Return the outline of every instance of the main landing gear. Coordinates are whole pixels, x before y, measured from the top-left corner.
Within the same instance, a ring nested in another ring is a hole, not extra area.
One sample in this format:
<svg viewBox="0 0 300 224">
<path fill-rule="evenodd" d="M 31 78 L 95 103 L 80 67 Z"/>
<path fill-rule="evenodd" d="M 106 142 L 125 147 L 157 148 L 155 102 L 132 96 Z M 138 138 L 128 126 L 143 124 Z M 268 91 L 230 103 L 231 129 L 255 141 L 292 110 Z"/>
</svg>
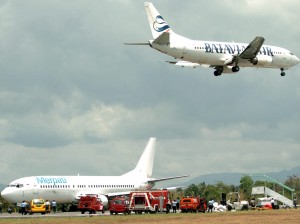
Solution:
<svg viewBox="0 0 300 224">
<path fill-rule="evenodd" d="M 239 66 L 236 66 L 232 67 L 232 72 L 238 72 L 240 70 Z"/>
<path fill-rule="evenodd" d="M 281 76 L 285 76 L 285 73 L 283 68 L 279 69 L 281 70 Z"/>
<path fill-rule="evenodd" d="M 222 66 L 218 66 L 220 67 L 215 67 L 216 71 L 215 69 L 214 74 L 216 76 L 220 76 L 223 72 L 224 71 L 224 67 Z M 231 69 L 232 72 L 238 72 L 240 70 L 239 66 L 233 66 Z M 230 70 L 228 71 L 227 67 L 228 68 L 227 66 L 226 68 L 226 72 L 231 72 L 230 71 Z"/>
<path fill-rule="evenodd" d="M 215 76 L 220 76 L 222 73 L 222 71 L 220 70 L 215 70 L 214 73 Z"/>
</svg>

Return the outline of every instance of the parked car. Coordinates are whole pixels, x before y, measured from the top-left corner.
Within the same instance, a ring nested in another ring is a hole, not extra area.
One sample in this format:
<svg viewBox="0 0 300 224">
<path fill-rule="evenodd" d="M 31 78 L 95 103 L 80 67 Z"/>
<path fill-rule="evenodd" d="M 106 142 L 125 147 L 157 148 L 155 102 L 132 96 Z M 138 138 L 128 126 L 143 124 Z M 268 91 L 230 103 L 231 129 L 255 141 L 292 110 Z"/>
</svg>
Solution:
<svg viewBox="0 0 300 224">
<path fill-rule="evenodd" d="M 38 213 L 45 214 L 46 212 L 46 207 L 45 200 L 43 199 L 33 199 L 30 203 L 29 207 L 28 211 L 29 209 L 29 214 Z"/>
</svg>

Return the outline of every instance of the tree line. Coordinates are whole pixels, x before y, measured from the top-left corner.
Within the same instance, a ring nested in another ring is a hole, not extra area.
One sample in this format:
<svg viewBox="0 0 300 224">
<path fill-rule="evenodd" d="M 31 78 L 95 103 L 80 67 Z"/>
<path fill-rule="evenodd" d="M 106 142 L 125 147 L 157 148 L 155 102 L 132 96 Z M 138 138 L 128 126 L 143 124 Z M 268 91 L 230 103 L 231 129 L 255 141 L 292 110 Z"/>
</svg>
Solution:
<svg viewBox="0 0 300 224">
<path fill-rule="evenodd" d="M 283 194 L 287 197 L 291 199 L 294 197 L 300 198 L 300 177 L 294 175 L 288 177 L 286 181 L 283 184 L 295 190 L 293 193 L 283 189 L 284 188 L 275 183 L 268 181 L 259 180 L 255 181 L 249 176 L 245 176 L 240 179 L 240 184 L 236 186 L 232 184 L 226 184 L 221 181 L 214 184 L 207 184 L 204 182 L 197 184 L 192 184 L 188 186 L 188 187 L 184 189 L 180 188 L 173 193 L 173 197 L 180 197 L 178 198 L 189 196 L 197 196 L 204 197 L 208 199 L 213 199 L 216 201 L 220 202 L 222 198 L 222 193 L 227 194 L 231 192 L 239 192 L 242 200 L 251 200 L 252 196 L 252 187 L 259 186 L 265 186 L 281 194 Z"/>
</svg>

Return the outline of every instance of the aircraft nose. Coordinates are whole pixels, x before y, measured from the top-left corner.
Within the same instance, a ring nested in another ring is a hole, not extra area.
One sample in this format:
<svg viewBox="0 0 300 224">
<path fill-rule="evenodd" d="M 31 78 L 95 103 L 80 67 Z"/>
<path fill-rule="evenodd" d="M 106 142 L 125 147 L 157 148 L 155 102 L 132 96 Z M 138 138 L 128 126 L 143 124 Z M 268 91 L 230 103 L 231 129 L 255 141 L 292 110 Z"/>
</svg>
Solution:
<svg viewBox="0 0 300 224">
<path fill-rule="evenodd" d="M 7 188 L 5 188 L 1 193 L 1 197 L 8 201 L 10 201 L 11 197 L 11 191 Z"/>
<path fill-rule="evenodd" d="M 300 61 L 298 57 L 296 55 L 295 57 L 295 64 L 299 64 Z"/>
<path fill-rule="evenodd" d="M 5 200 L 8 193 L 6 187 L 1 193 L 1 198 L 2 196 Z"/>
</svg>

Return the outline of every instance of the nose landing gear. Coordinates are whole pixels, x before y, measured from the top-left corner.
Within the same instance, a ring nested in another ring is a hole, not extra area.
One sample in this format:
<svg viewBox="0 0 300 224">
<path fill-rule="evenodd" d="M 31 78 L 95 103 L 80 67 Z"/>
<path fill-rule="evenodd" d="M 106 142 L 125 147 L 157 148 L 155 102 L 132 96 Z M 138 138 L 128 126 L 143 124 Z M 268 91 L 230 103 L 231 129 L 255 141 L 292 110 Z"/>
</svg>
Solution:
<svg viewBox="0 0 300 224">
<path fill-rule="evenodd" d="M 281 76 L 285 76 L 285 73 L 283 68 L 279 69 L 281 70 Z"/>
</svg>

